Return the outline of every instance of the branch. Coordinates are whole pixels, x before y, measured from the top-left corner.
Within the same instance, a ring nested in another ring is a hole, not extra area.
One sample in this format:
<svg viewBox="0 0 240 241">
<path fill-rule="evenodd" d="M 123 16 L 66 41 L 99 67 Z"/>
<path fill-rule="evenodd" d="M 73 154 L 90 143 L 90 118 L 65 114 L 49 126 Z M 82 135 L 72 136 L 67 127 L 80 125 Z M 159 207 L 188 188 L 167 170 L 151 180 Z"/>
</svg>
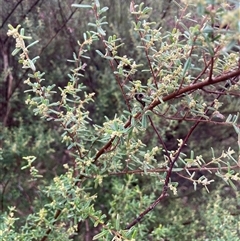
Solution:
<svg viewBox="0 0 240 241">
<path fill-rule="evenodd" d="M 184 147 L 192 133 L 198 125 L 200 122 L 197 121 L 191 128 L 187 135 L 183 141 L 179 149 L 174 158 L 170 163 L 165 180 L 162 192 L 158 198 L 146 209 L 135 219 L 128 225 L 127 225 L 126 229 L 129 229 L 141 221 L 142 218 L 152 210 L 159 204 L 161 200 L 168 196 L 167 191 L 168 191 L 168 187 L 170 180 L 170 179 L 174 165 L 178 158 L 180 154 L 180 150 Z"/>
<path fill-rule="evenodd" d="M 161 200 L 168 196 L 168 187 L 173 170 L 174 166 L 176 162 L 177 161 L 182 149 L 186 144 L 188 140 L 197 126 L 201 123 L 202 117 L 200 117 L 194 124 L 190 129 L 177 151 L 172 161 L 169 161 L 169 167 L 167 171 L 165 180 L 163 188 L 161 193 L 159 197 L 146 209 L 135 219 L 125 228 L 129 229 L 135 225 L 139 222 L 140 222 L 143 217 L 152 210 L 155 206 L 159 204 Z M 192 86 L 188 86 L 184 88 L 169 95 L 168 97 L 169 99 L 173 98 L 174 98 L 180 94 L 177 92 L 186 93 L 182 90 L 184 90 L 187 92 L 196 89 L 201 88 L 206 85 L 209 85 L 209 82 L 210 81 L 206 80 L 204 81 L 196 84 Z M 239 70 L 214 79 L 213 78 L 213 82 L 216 83 L 226 80 L 235 76 L 240 75 L 240 70 Z M 209 110 L 210 109 L 206 109 L 204 114 L 207 114 Z M 220 93 L 216 99 L 218 99 L 222 96 Z M 164 101 L 168 100 L 166 96 L 165 98 L 163 98 Z M 155 102 L 159 101 L 160 104 L 160 102 L 158 99 L 157 101 L 153 101 L 151 105 L 150 106 Z M 148 109 L 155 108 L 153 107 L 149 108 L 148 106 Z M 212 102 L 211 106 L 215 103 L 213 102 Z M 170 95 L 172 97 L 170 98 L 169 97 Z M 201 87 L 199 86 L 204 85 Z"/>
<path fill-rule="evenodd" d="M 206 78 L 208 79 L 203 81 L 192 85 L 187 86 L 168 95 L 162 98 L 162 101 L 166 102 L 188 92 L 195 90 L 200 89 L 206 86 L 211 85 L 228 80 L 229 79 L 240 75 L 240 69 L 237 70 L 229 73 L 228 73 L 219 77 L 213 78 L 210 84 L 209 82 L 209 78 Z M 155 100 L 150 104 L 146 110 L 151 110 L 155 107 L 161 103 L 159 99 Z"/>
<path fill-rule="evenodd" d="M 168 150 L 163 140 L 157 130 L 150 116 L 148 116 L 148 117 L 150 121 L 151 125 L 158 137 L 160 142 L 162 145 L 164 149 L 166 154 L 165 154 L 168 158 L 169 162 L 172 162 L 172 160 L 168 152 Z"/>
<path fill-rule="evenodd" d="M 145 173 L 160 173 L 168 171 L 168 168 L 155 168 L 153 169 L 148 169 L 144 170 L 140 169 L 135 170 L 131 170 L 116 172 L 112 172 L 108 174 L 112 176 L 117 176 L 129 174 L 138 174 L 142 175 Z M 216 167 L 199 167 L 185 168 L 187 167 L 182 168 L 182 171 L 184 171 L 186 170 L 194 172 L 195 171 L 207 172 L 211 171 L 212 172 L 216 172 L 220 170 L 229 170 L 229 169 L 233 170 L 237 169 L 236 170 L 240 169 L 240 165 L 234 165 L 234 166 Z M 95 178 L 94 176 L 93 178 Z"/>
<path fill-rule="evenodd" d="M 222 76 L 218 77 L 212 79 L 211 83 L 209 83 L 209 78 L 201 82 L 191 85 L 187 86 L 168 95 L 162 98 L 163 103 L 164 102 L 168 101 L 188 92 L 203 88 L 203 87 L 221 82 L 240 75 L 240 69 L 237 70 L 229 73 L 228 73 Z M 111 146 L 113 141 L 116 137 L 113 137 L 98 151 L 94 159 L 95 163 L 99 157 Z M 156 98 L 145 110 L 145 111 L 150 110 L 152 111 L 157 105 L 161 104 L 160 100 Z M 124 127 L 126 128 L 130 127 L 131 123 L 131 119 L 130 119 L 125 123 Z M 141 117 L 143 113 L 139 112 L 133 118 L 137 119 L 141 118 Z M 201 119 L 197 121 L 200 123 Z"/>
</svg>

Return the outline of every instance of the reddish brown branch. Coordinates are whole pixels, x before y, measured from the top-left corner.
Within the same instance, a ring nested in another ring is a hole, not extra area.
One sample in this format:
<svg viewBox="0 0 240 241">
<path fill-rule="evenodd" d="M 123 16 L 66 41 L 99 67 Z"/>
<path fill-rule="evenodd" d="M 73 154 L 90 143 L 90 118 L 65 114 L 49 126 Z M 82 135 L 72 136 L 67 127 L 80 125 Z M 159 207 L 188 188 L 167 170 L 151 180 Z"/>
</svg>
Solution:
<svg viewBox="0 0 240 241">
<path fill-rule="evenodd" d="M 186 93 L 199 89 L 200 89 L 206 86 L 210 85 L 210 84 L 207 77 L 207 80 L 205 80 L 201 82 L 196 83 L 192 85 L 187 86 L 168 95 L 163 97 L 162 100 L 164 102 L 168 101 Z M 225 81 L 232 78 L 240 75 L 240 69 L 237 70 L 223 75 L 222 75 L 213 79 L 212 78 L 211 85 L 221 82 Z M 97 160 L 111 145 L 115 137 L 113 137 L 109 142 L 104 145 L 97 153 L 94 159 L 95 159 L 96 162 Z M 145 111 L 149 110 L 153 110 L 157 105 L 161 104 L 160 100 L 159 99 L 155 99 L 145 110 Z M 131 119 L 130 119 L 125 123 L 124 127 L 126 128 L 130 127 L 131 123 Z M 141 114 L 143 113 L 139 112 L 132 118 L 138 119 L 143 115 Z M 200 118 L 199 123 L 201 120 Z"/>
<path fill-rule="evenodd" d="M 166 102 L 188 92 L 195 90 L 200 89 L 206 86 L 210 85 L 209 81 L 208 80 L 210 79 L 206 78 L 208 79 L 201 82 L 196 83 L 192 85 L 187 86 L 168 95 L 162 98 L 162 101 Z M 240 75 L 240 69 L 231 72 L 220 76 L 212 79 L 211 83 L 211 85 L 221 82 L 225 81 L 234 77 Z M 151 110 L 155 107 L 161 103 L 159 99 L 155 100 L 150 104 L 146 110 Z"/>
<path fill-rule="evenodd" d="M 49 234 L 50 234 L 52 230 L 50 227 L 46 232 L 45 234 L 40 241 L 44 241 L 47 240 Z M 56 222 L 58 217 L 59 217 L 62 211 L 63 210 L 57 210 L 54 216 L 54 220 L 53 224 L 54 226 Z"/>
<path fill-rule="evenodd" d="M 140 170 L 142 169 L 133 170 L 129 170 L 118 172 L 113 172 L 109 173 L 109 175 L 116 176 L 124 175 L 129 174 L 138 174 L 142 175 L 145 173 L 157 173 L 155 174 L 162 173 L 168 171 L 168 168 L 153 168 L 155 169 Z M 184 171 L 186 170 L 195 172 L 194 171 L 208 172 L 210 171 L 212 172 L 216 172 L 220 170 L 227 170 L 231 169 L 232 170 L 236 169 L 240 169 L 240 166 L 236 165 L 232 166 L 220 167 L 200 167 L 184 168 L 180 171 Z M 94 176 L 93 178 L 95 178 Z"/>
<path fill-rule="evenodd" d="M 163 140 L 157 130 L 150 116 L 148 116 L 152 127 L 155 132 L 157 135 L 160 142 L 160 145 L 161 143 L 165 151 L 165 154 L 168 158 L 169 162 L 172 162 L 172 160 L 168 152 L 168 150 Z"/>
<path fill-rule="evenodd" d="M 182 142 L 175 155 L 171 163 L 169 160 L 169 167 L 167 171 L 165 180 L 163 188 L 161 193 L 159 197 L 147 208 L 141 213 L 140 213 L 138 217 L 132 221 L 129 225 L 127 225 L 126 229 L 129 229 L 141 221 L 143 217 L 153 209 L 156 205 L 160 203 L 160 201 L 168 195 L 167 190 L 168 192 L 168 187 L 173 170 L 175 163 L 177 160 L 181 152 L 183 147 L 186 145 L 188 140 L 196 128 L 201 122 L 202 117 L 200 117 L 194 124 L 191 128 Z M 223 81 L 236 76 L 240 74 L 240 70 L 239 70 L 214 79 L 213 81 L 216 83 Z M 204 84 L 203 85 L 202 87 L 209 84 L 208 80 L 193 85 L 196 89 L 200 88 L 200 84 Z M 190 88 L 193 86 L 189 86 L 184 88 L 183 89 L 187 92 L 191 90 L 194 90 L 194 88 Z M 171 98 L 175 98 L 178 94 L 179 90 L 177 92 L 170 94 Z M 205 114 L 207 114 L 209 110 L 207 109 L 206 108 Z M 220 98 L 221 94 L 220 93 L 216 99 Z M 165 96 L 164 101 L 168 100 Z M 156 105 L 153 107 L 147 109 L 153 109 Z M 215 103 L 213 102 L 212 102 L 211 106 Z M 161 102 L 158 99 L 159 103 Z"/>
<path fill-rule="evenodd" d="M 180 152 L 187 142 L 192 133 L 198 125 L 200 123 L 197 121 L 191 128 L 182 143 L 178 151 L 174 157 L 174 159 L 169 164 L 169 168 L 167 172 L 165 180 L 163 189 L 159 197 L 146 209 L 135 219 L 128 225 L 127 225 L 126 229 L 129 229 L 141 221 L 143 217 L 151 211 L 155 207 L 159 204 L 161 200 L 168 196 L 168 193 L 167 193 L 171 175 L 172 175 L 172 172 L 174 165 L 178 158 L 180 154 Z"/>
</svg>

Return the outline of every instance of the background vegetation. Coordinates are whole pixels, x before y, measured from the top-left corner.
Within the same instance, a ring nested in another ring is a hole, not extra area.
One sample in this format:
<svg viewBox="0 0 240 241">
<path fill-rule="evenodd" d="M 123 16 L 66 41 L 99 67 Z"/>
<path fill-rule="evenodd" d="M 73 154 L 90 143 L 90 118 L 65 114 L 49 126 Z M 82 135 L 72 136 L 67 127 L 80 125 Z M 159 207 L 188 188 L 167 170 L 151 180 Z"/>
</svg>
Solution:
<svg viewBox="0 0 240 241">
<path fill-rule="evenodd" d="M 143 1 L 108 1 L 68 1 L 22 0 L 11 2 L 2 0 L 0 31 L 1 54 L 0 103 L 1 116 L 0 191 L 0 237 L 4 240 L 205 240 L 240 240 L 239 157 L 240 135 L 238 118 L 240 62 L 239 58 L 240 8 L 238 1 Z"/>
</svg>

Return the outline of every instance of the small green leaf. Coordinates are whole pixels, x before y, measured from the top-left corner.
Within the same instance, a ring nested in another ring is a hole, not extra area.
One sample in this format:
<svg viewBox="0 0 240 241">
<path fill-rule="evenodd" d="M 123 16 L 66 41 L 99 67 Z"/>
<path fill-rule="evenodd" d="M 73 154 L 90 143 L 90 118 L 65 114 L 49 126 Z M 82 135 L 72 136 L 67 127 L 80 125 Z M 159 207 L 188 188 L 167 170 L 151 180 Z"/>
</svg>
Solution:
<svg viewBox="0 0 240 241">
<path fill-rule="evenodd" d="M 14 27 L 10 24 L 8 24 L 8 28 L 11 30 L 14 30 Z"/>
<path fill-rule="evenodd" d="M 92 8 L 92 6 L 91 5 L 79 4 L 73 4 L 70 6 L 80 8 Z"/>
<path fill-rule="evenodd" d="M 88 23 L 88 26 L 91 26 L 96 27 L 97 25 L 93 23 Z"/>
<path fill-rule="evenodd" d="M 234 115 L 232 123 L 233 121 L 234 125 L 237 121 L 239 116 L 239 112 L 238 111 L 237 115 Z"/>
<path fill-rule="evenodd" d="M 105 12 L 110 8 L 107 7 L 103 7 L 99 12 L 99 14 L 101 14 Z"/>
<path fill-rule="evenodd" d="M 191 60 L 192 59 L 188 58 L 184 65 L 183 71 L 183 75 L 184 77 L 186 73 L 189 68 L 190 68 L 191 64 Z"/>
<path fill-rule="evenodd" d="M 119 130 L 117 122 L 114 122 L 113 125 L 113 129 L 114 131 L 118 131 Z"/>
<path fill-rule="evenodd" d="M 191 149 L 190 158 L 191 159 L 193 160 L 194 158 L 194 151 L 192 150 Z"/>
<path fill-rule="evenodd" d="M 29 65 L 31 69 L 35 72 L 36 70 L 36 68 L 32 60 L 28 59 Z"/>
<path fill-rule="evenodd" d="M 11 53 L 13 57 L 14 56 L 21 50 L 21 49 L 22 48 L 17 48 Z"/>
<path fill-rule="evenodd" d="M 100 8 L 100 4 L 98 0 L 95 0 L 96 7 L 99 8 Z"/>
<path fill-rule="evenodd" d="M 20 35 L 23 36 L 24 36 L 24 32 L 25 32 L 24 28 L 21 28 L 20 31 Z"/>
<path fill-rule="evenodd" d="M 227 123 L 231 122 L 232 116 L 230 113 L 225 122 Z"/>
<path fill-rule="evenodd" d="M 172 171 L 175 172 L 179 172 L 183 170 L 183 168 L 173 168 Z"/>
<path fill-rule="evenodd" d="M 202 3 L 198 3 L 197 6 L 197 11 L 198 15 L 202 16 L 204 13 L 204 9 L 205 11 L 203 4 Z"/>
<path fill-rule="evenodd" d="M 38 56 L 35 57 L 31 60 L 35 63 L 37 59 L 41 58 Z"/>
<path fill-rule="evenodd" d="M 142 126 L 145 130 L 147 127 L 147 116 L 144 114 L 142 117 Z"/>
<path fill-rule="evenodd" d="M 104 58 L 105 57 L 102 53 L 101 51 L 97 50 L 96 51 L 100 56 Z"/>
<path fill-rule="evenodd" d="M 120 229 L 120 225 L 119 214 L 117 214 L 115 226 L 116 230 L 119 230 Z"/>
<path fill-rule="evenodd" d="M 202 32 L 205 33 L 213 33 L 213 29 L 214 30 L 211 26 L 207 25 L 203 30 Z"/>
<path fill-rule="evenodd" d="M 99 26 L 98 28 L 97 26 L 97 31 L 103 36 L 107 35 L 106 34 L 104 30 Z"/>
<path fill-rule="evenodd" d="M 96 240 L 104 236 L 108 233 L 108 230 L 103 230 L 102 232 L 98 234 L 93 237 L 93 240 Z"/>
<path fill-rule="evenodd" d="M 127 132 L 128 136 L 128 139 L 131 139 L 132 137 L 133 129 L 132 125 L 128 130 Z"/>
<path fill-rule="evenodd" d="M 193 184 L 195 192 L 197 189 L 197 184 L 194 180 Z"/>
<path fill-rule="evenodd" d="M 34 42 L 30 44 L 26 47 L 27 49 L 32 46 L 39 42 L 39 40 L 38 40 L 34 41 Z"/>
<path fill-rule="evenodd" d="M 240 128 L 238 128 L 235 124 L 234 122 L 233 126 L 237 134 L 240 135 Z"/>
<path fill-rule="evenodd" d="M 137 123 L 136 122 L 135 118 L 131 118 L 131 126 L 135 127 Z"/>
<path fill-rule="evenodd" d="M 233 47 L 237 46 L 237 43 L 235 39 L 233 40 L 231 40 L 223 49 L 224 52 L 226 52 L 230 51 Z"/>
<path fill-rule="evenodd" d="M 237 188 L 235 184 L 229 179 L 228 181 L 230 186 L 234 189 L 233 190 L 237 191 Z"/>
</svg>

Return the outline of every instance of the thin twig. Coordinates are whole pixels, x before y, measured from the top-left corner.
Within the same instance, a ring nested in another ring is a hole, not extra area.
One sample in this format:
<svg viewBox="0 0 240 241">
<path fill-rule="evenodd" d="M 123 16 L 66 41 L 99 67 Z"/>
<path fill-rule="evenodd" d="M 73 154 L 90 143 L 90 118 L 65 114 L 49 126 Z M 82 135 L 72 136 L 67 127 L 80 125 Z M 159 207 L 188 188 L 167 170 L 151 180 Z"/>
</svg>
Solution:
<svg viewBox="0 0 240 241">
<path fill-rule="evenodd" d="M 168 158 L 169 162 L 172 162 L 172 160 L 170 156 L 167 148 L 163 140 L 158 132 L 158 131 L 155 126 L 150 116 L 148 116 L 149 119 L 152 127 L 157 135 L 159 140 L 165 151 L 165 154 Z"/>
<path fill-rule="evenodd" d="M 109 175 L 114 176 L 118 176 L 130 174 L 137 174 L 142 175 L 146 173 L 154 173 L 158 174 L 160 173 L 167 172 L 168 170 L 168 168 L 155 168 L 151 169 L 147 169 L 145 170 L 139 169 L 133 170 L 129 170 L 117 172 L 112 172 L 108 173 Z M 240 169 L 240 167 L 239 165 L 235 165 L 233 166 L 215 167 L 196 167 L 188 168 L 184 167 L 183 166 L 182 171 L 188 170 L 189 171 L 193 171 L 210 172 L 216 172 L 220 170 L 227 170 L 232 169 L 230 170 L 238 169 L 236 170 Z M 91 178 L 95 178 L 95 176 L 94 176 Z"/>
</svg>

